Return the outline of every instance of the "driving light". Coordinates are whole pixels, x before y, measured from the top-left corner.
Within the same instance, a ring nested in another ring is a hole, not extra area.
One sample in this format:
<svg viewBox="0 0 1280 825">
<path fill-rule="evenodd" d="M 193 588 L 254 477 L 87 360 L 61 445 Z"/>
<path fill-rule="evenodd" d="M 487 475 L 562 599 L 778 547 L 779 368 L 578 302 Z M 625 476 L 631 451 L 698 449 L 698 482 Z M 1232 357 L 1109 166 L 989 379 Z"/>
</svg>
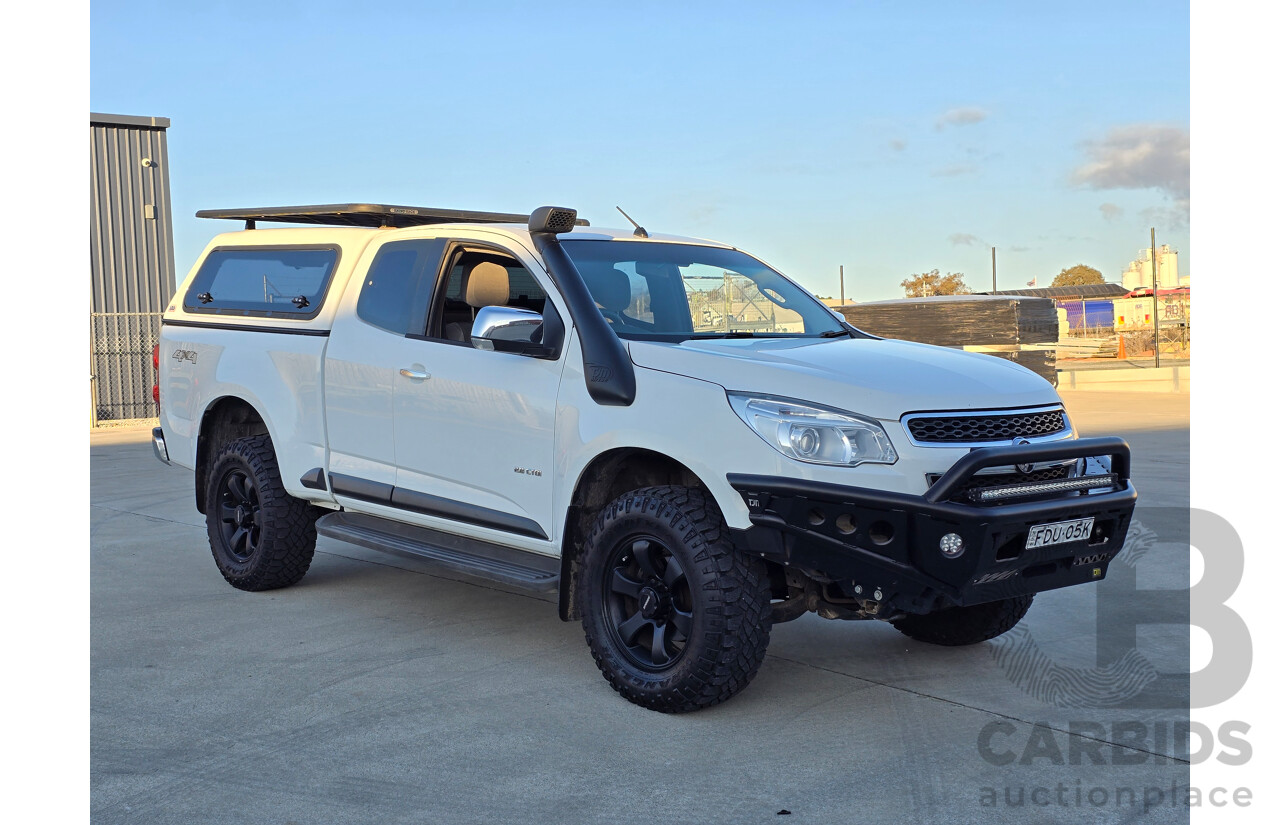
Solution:
<svg viewBox="0 0 1280 825">
<path fill-rule="evenodd" d="M 1031 496 L 1086 491 L 1102 488 L 1113 488 L 1117 483 L 1117 475 L 1107 474 L 1055 481 L 1018 484 L 987 488 L 982 490 L 970 493 L 970 497 L 979 502 L 992 502 Z"/>
<path fill-rule="evenodd" d="M 964 543 L 962 537 L 955 533 L 947 533 L 939 540 L 939 547 L 942 554 L 948 558 L 953 558 L 957 557 L 963 553 L 965 549 Z"/>
<path fill-rule="evenodd" d="M 846 466 L 854 466 L 865 463 L 893 464 L 897 459 L 897 455 L 885 431 L 875 421 L 850 414 L 783 399 L 728 393 L 730 404 L 741 419 L 775 449 L 790 458 L 811 463 Z"/>
</svg>

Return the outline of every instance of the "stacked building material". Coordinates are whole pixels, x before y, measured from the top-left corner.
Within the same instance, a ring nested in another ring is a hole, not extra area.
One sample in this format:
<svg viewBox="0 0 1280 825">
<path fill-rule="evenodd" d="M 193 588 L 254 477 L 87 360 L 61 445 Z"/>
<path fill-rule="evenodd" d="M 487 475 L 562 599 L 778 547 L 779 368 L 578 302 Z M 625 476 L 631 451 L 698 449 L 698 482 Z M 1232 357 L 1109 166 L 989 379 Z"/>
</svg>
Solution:
<svg viewBox="0 0 1280 825">
<path fill-rule="evenodd" d="M 1056 384 L 1056 359 L 1054 347 L 1058 339 L 1058 319 L 1054 302 L 1048 298 L 992 295 L 963 295 L 904 299 L 863 303 L 840 307 L 839 311 L 855 326 L 874 335 L 981 352 L 1017 362 Z"/>
</svg>

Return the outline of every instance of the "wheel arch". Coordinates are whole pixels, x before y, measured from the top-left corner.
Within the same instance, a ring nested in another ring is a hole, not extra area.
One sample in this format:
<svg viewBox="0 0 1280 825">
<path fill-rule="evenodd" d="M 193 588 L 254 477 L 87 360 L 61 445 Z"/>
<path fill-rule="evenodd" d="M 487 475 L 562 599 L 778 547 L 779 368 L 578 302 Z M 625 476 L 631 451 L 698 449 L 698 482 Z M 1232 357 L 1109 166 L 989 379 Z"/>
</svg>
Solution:
<svg viewBox="0 0 1280 825">
<path fill-rule="evenodd" d="M 202 415 L 196 447 L 195 466 L 195 495 L 197 511 L 205 513 L 204 495 L 210 463 L 226 443 L 248 436 L 264 434 L 271 435 L 266 419 L 253 404 L 238 396 L 228 395 L 217 398 L 208 405 Z"/>
<path fill-rule="evenodd" d="M 702 489 L 714 500 L 708 487 L 689 467 L 668 455 L 644 448 L 622 447 L 606 451 L 592 459 L 579 475 L 566 512 L 561 542 L 561 567 L 558 609 L 561 620 L 569 621 L 581 618 L 577 602 L 577 574 L 583 545 L 597 515 L 604 506 L 626 492 L 644 487 L 669 485 L 694 486 Z"/>
</svg>

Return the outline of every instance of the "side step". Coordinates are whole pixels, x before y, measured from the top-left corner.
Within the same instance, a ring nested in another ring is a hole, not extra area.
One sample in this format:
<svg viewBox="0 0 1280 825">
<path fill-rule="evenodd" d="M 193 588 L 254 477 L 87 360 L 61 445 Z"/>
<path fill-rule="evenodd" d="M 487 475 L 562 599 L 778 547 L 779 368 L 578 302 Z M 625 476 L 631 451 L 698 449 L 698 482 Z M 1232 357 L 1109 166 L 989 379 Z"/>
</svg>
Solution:
<svg viewBox="0 0 1280 825">
<path fill-rule="evenodd" d="M 320 535 L 376 550 L 424 561 L 453 572 L 538 594 L 554 594 L 558 591 L 560 559 L 368 515 L 346 512 L 334 512 L 321 517 L 315 525 Z"/>
</svg>

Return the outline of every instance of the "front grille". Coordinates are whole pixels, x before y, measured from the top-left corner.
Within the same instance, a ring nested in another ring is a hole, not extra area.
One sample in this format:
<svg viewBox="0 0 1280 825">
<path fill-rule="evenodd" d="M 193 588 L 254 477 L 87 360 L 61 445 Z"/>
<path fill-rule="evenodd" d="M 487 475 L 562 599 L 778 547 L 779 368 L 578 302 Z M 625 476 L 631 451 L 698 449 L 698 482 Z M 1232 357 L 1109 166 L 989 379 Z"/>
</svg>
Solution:
<svg viewBox="0 0 1280 825">
<path fill-rule="evenodd" d="M 970 443 L 1011 441 L 1018 438 L 1033 438 L 1047 436 L 1066 431 L 1067 425 L 1063 410 L 1054 410 L 1020 413 L 1016 412 L 950 416 L 920 416 L 909 419 L 907 425 L 910 433 L 917 442 L 928 443 Z"/>
<path fill-rule="evenodd" d="M 990 487 L 1022 483 L 1029 483 L 1064 479 L 1068 477 L 1071 464 L 1034 470 L 1029 473 L 998 473 L 975 475 L 964 487 L 964 492 L 968 492 L 983 489 Z"/>
</svg>

